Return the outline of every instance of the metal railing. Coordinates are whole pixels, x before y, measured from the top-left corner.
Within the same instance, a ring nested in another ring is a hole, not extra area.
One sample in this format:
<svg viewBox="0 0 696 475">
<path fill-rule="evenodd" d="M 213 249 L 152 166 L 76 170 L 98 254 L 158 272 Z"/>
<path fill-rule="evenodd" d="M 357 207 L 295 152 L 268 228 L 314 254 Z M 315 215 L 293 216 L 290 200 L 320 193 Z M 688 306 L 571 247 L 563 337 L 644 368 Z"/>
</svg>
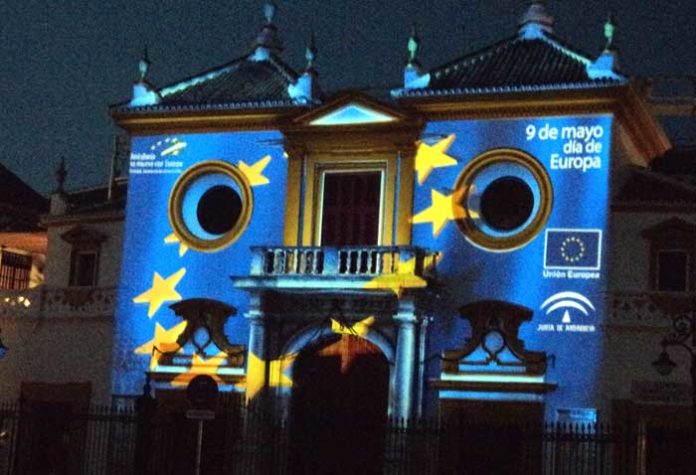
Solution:
<svg viewBox="0 0 696 475">
<path fill-rule="evenodd" d="M 304 473 L 301 468 L 311 466 L 353 468 L 367 471 L 341 473 L 431 474 L 442 473 L 505 473 L 528 474 L 690 473 L 696 458 L 691 448 L 693 433 L 673 428 L 634 428 L 597 424 L 547 424 L 525 425 L 510 423 L 484 424 L 474 421 L 385 420 L 372 426 L 359 425 L 342 427 L 341 434 L 323 441 L 302 436 L 290 422 L 258 414 L 242 404 L 219 407 L 214 419 L 206 422 L 203 440 L 203 474 L 262 474 Z M 84 413 L 50 410 L 45 406 L 13 403 L 0 405 L 0 474 L 145 474 L 192 473 L 195 450 L 196 421 L 187 419 L 183 413 L 164 409 L 142 412 L 127 408 L 93 407 Z M 371 466 L 361 467 L 367 459 Z"/>
</svg>

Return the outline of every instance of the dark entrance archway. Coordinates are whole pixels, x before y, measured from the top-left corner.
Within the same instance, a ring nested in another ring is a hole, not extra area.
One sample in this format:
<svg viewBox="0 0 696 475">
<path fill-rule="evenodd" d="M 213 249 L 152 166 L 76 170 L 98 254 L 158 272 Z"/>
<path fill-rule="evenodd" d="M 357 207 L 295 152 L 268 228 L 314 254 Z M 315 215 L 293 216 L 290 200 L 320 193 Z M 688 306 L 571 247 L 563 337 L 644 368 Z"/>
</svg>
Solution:
<svg viewBox="0 0 696 475">
<path fill-rule="evenodd" d="M 290 447 L 290 472 L 294 474 L 381 473 L 384 448 L 384 433 L 386 425 L 389 384 L 389 366 L 385 357 L 377 347 L 366 340 L 353 335 L 343 335 L 337 340 L 323 341 L 302 351 L 294 364 L 291 408 Z"/>
</svg>

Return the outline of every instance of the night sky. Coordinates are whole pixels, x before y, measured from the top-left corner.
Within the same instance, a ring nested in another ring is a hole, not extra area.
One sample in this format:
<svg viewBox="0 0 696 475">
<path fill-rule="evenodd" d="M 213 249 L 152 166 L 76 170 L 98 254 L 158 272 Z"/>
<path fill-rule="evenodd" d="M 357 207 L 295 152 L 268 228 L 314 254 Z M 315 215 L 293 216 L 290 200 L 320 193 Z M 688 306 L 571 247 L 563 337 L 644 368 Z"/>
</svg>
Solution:
<svg viewBox="0 0 696 475">
<path fill-rule="evenodd" d="M 143 46 L 147 43 L 152 63 L 150 79 L 159 87 L 246 54 L 263 21 L 261 0 L 152 1 L 148 0 L 108 1 L 65 1 L 3 0 L 0 4 L 0 37 L 2 41 L 0 64 L 0 92 L 2 115 L 0 162 L 44 194 L 54 188 L 53 172 L 61 155 L 66 157 L 69 173 L 67 187 L 71 189 L 103 183 L 108 175 L 114 129 L 106 106 L 129 98 Z M 324 90 L 333 91 L 343 88 L 392 87 L 400 84 L 411 22 L 416 21 L 422 41 L 421 62 L 428 69 L 514 34 L 517 21 L 526 8 L 527 0 L 407 0 L 305 0 L 275 1 L 280 6 L 275 22 L 285 43 L 284 59 L 298 71 L 304 66 L 304 46 L 311 31 L 315 30 L 319 52 L 316 64 Z M 622 69 L 630 75 L 684 75 L 696 73 L 696 2 L 692 0 L 550 0 L 547 7 L 556 20 L 555 33 L 579 49 L 595 56 L 604 46 L 603 26 L 609 7 L 615 12 L 618 22 L 617 39 Z"/>
</svg>

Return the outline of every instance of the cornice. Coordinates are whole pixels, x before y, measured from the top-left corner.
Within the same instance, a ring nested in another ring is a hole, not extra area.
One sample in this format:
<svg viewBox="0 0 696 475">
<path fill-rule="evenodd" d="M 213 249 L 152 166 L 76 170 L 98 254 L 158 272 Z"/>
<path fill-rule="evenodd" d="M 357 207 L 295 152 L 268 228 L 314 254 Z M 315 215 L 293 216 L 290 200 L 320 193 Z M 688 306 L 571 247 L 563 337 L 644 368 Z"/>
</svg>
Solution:
<svg viewBox="0 0 696 475">
<path fill-rule="evenodd" d="M 403 98 L 398 101 L 404 108 L 423 115 L 429 120 L 495 118 L 510 118 L 536 116 L 583 114 L 611 113 L 621 98 L 625 85 L 607 88 L 583 90 L 562 90 L 489 94 L 477 94 L 424 98 Z"/>
<path fill-rule="evenodd" d="M 648 107 L 632 85 L 618 85 L 610 87 L 572 90 L 495 94 L 476 94 L 452 97 L 412 98 L 402 98 L 399 102 L 406 109 L 423 116 L 425 120 L 490 119 L 576 115 L 610 114 L 614 115 L 642 156 L 638 157 L 640 162 L 647 164 L 653 159 L 665 153 L 671 146 L 670 142 L 655 118 L 650 113 Z"/>
<path fill-rule="evenodd" d="M 297 113 L 306 109 L 294 107 L 292 108 L 255 109 L 219 111 L 163 112 L 139 112 L 133 111 L 117 112 L 112 114 L 115 124 L 133 135 L 146 135 L 170 133 L 205 132 L 256 130 L 277 130 L 284 124 L 288 124 Z"/>
<path fill-rule="evenodd" d="M 70 215 L 45 215 L 41 217 L 41 224 L 47 227 L 51 227 L 74 224 L 89 223 L 115 222 L 124 220 L 125 214 L 124 210 L 115 211 L 98 213 L 90 213 Z"/>
</svg>

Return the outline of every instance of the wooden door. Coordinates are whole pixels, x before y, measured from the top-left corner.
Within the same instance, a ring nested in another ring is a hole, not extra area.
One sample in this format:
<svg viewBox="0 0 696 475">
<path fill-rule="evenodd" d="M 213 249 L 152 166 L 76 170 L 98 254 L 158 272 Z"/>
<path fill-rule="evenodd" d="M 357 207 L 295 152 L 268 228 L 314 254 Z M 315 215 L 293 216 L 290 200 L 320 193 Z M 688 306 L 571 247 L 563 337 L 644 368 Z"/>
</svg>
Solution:
<svg viewBox="0 0 696 475">
<path fill-rule="evenodd" d="M 339 340 L 310 348 L 302 352 L 295 363 L 293 374 L 293 385 L 290 454 L 290 473 L 298 474 L 311 473 L 359 473 L 364 474 L 381 473 L 388 398 L 389 367 L 385 357 L 378 348 L 365 340 L 355 336 L 343 335 Z"/>
<path fill-rule="evenodd" d="M 326 246 L 365 245 L 375 245 L 379 243 L 379 226 L 381 206 L 381 172 L 377 171 L 367 172 L 339 172 L 325 173 L 323 187 L 321 229 L 321 245 Z"/>
</svg>

